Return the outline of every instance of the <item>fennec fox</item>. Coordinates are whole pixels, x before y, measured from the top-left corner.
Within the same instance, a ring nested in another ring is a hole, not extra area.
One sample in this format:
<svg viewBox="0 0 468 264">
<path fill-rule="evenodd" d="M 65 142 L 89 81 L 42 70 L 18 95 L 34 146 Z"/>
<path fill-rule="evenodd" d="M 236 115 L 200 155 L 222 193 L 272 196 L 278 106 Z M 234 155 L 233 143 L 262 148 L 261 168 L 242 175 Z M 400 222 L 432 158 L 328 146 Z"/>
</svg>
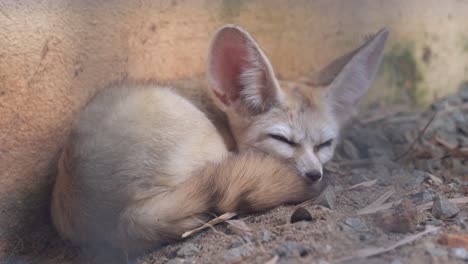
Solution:
<svg viewBox="0 0 468 264">
<path fill-rule="evenodd" d="M 380 32 L 358 49 L 334 61 L 313 79 L 280 87 L 269 61 L 252 37 L 238 26 L 226 25 L 217 32 L 211 45 L 208 69 L 213 99 L 228 119 L 222 130 L 218 122 L 211 119 L 188 99 L 179 95 L 170 88 L 153 85 L 121 85 L 104 90 L 93 99 L 80 114 L 73 126 L 70 138 L 60 158 L 59 172 L 53 192 L 52 215 L 55 227 L 63 237 L 80 244 L 106 244 L 133 254 L 178 238 L 183 232 L 198 226 L 209 212 L 246 212 L 267 209 L 284 203 L 305 200 L 313 195 L 313 187 L 322 177 L 322 165 L 332 157 L 340 128 L 349 117 L 358 101 L 367 91 L 378 68 L 387 36 L 386 30 Z M 237 149 L 236 153 L 229 152 L 225 139 L 231 135 Z"/>
</svg>

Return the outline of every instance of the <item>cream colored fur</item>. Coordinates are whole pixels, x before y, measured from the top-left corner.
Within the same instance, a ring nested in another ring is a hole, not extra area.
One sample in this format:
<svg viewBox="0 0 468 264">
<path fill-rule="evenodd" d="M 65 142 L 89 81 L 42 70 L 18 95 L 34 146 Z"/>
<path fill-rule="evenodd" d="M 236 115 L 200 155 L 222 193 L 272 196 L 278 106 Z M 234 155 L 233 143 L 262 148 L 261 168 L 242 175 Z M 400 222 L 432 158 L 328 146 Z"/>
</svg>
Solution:
<svg viewBox="0 0 468 264">
<path fill-rule="evenodd" d="M 131 253 L 139 253 L 149 248 L 178 239 L 183 232 L 196 227 L 212 212 L 246 212 L 264 210 L 284 203 L 302 201 L 315 195 L 316 182 L 321 180 L 323 164 L 331 158 L 341 126 L 347 118 L 340 118 L 343 110 L 349 112 L 368 88 L 379 64 L 387 32 L 381 32 L 355 52 L 331 64 L 327 73 L 318 76 L 317 81 L 311 80 L 280 85 L 267 58 L 250 35 L 238 26 L 227 25 L 216 33 L 211 47 L 209 72 L 212 88 L 205 92 L 182 90 L 150 84 L 126 84 L 109 87 L 94 98 L 78 116 L 59 162 L 59 171 L 53 193 L 51 210 L 55 227 L 64 238 L 83 245 L 106 245 Z"/>
</svg>

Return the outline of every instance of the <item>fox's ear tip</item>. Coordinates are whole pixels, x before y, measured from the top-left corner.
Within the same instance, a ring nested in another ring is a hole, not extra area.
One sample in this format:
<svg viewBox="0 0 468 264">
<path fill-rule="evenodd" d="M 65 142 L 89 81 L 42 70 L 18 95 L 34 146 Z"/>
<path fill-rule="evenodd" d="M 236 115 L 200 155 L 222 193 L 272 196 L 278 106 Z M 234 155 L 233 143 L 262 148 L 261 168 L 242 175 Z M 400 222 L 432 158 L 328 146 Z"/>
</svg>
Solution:
<svg viewBox="0 0 468 264">
<path fill-rule="evenodd" d="M 222 35 L 226 33 L 231 33 L 245 35 L 249 35 L 248 31 L 242 27 L 238 25 L 234 24 L 226 24 L 218 28 L 215 35 L 217 36 Z"/>
</svg>

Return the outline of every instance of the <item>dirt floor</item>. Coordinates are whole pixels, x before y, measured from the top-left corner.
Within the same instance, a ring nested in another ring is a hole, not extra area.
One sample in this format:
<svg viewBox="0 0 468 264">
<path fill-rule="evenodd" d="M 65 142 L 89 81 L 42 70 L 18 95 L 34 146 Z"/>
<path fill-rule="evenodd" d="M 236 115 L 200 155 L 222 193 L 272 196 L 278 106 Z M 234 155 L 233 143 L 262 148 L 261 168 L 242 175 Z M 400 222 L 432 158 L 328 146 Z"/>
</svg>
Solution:
<svg viewBox="0 0 468 264">
<path fill-rule="evenodd" d="M 139 264 L 166 263 L 318 263 L 393 263 L 466 263 L 468 259 L 468 197 L 468 167 L 468 84 L 461 87 L 458 93 L 435 102 L 429 110 L 419 113 L 390 110 L 376 111 L 356 119 L 344 132 L 344 138 L 334 160 L 326 166 L 327 187 L 320 197 L 311 203 L 303 206 L 283 206 L 264 213 L 239 216 L 233 221 L 214 226 L 178 243 L 167 246 L 129 262 Z M 94 263 L 104 263 L 57 239 L 51 230 L 44 230 L 51 234 L 40 238 L 41 247 L 36 247 L 34 256 L 26 255 L 9 259 L 6 263 Z"/>
</svg>

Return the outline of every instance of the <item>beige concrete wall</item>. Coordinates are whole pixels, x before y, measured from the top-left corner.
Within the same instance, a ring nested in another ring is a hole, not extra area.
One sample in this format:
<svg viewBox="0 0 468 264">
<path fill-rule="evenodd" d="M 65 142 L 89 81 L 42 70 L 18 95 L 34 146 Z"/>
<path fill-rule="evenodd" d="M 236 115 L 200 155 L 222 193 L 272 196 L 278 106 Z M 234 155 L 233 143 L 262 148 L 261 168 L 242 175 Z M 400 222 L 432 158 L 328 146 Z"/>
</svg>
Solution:
<svg viewBox="0 0 468 264">
<path fill-rule="evenodd" d="M 390 103 L 405 95 L 413 96 L 412 101 L 425 102 L 436 94 L 440 95 L 453 91 L 468 72 L 468 34 L 466 27 L 468 20 L 468 1 L 404 0 L 303 1 L 263 0 L 226 0 L 222 1 L 208 0 L 134 0 L 58 0 L 30 1 L 2 0 L 0 4 L 0 247 L 8 235 L 35 224 L 37 215 L 44 214 L 58 151 L 63 142 L 74 114 L 99 89 L 109 83 L 125 78 L 167 81 L 204 74 L 209 39 L 216 29 L 227 22 L 241 24 L 255 36 L 268 55 L 281 78 L 292 79 L 318 69 L 336 56 L 358 45 L 365 36 L 386 25 L 391 31 L 386 67 L 370 95 L 369 101 L 384 97 Z M 402 74 L 394 69 L 397 64 L 403 64 L 415 74 Z M 421 75 L 420 81 L 414 75 Z"/>
</svg>

